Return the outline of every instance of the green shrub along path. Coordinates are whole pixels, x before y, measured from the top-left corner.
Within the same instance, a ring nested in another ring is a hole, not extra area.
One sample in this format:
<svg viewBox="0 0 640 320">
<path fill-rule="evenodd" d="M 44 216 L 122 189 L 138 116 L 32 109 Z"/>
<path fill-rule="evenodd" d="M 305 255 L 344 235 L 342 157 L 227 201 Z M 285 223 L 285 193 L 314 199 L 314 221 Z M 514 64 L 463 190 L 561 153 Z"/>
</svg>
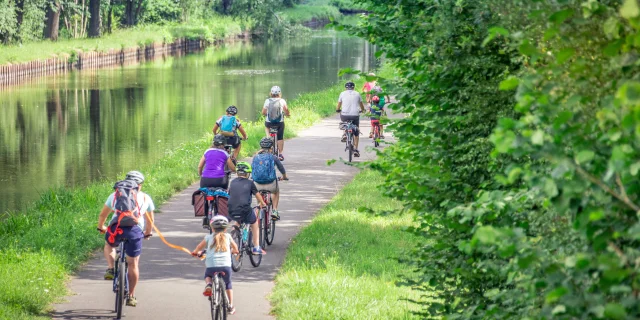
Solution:
<svg viewBox="0 0 640 320">
<path fill-rule="evenodd" d="M 96 219 L 104 200 L 111 191 L 113 181 L 100 181 L 81 188 L 52 190 L 42 195 L 41 199 L 27 211 L 4 216 L 0 222 L 0 280 L 0 319 L 30 318 L 45 313 L 52 302 L 57 301 L 66 294 L 65 281 L 70 273 L 89 258 L 91 252 L 102 245 L 102 237 L 95 232 Z M 197 164 L 204 151 L 210 146 L 211 134 L 207 134 L 202 138 L 167 152 L 166 156 L 148 167 L 139 168 L 146 176 L 145 191 L 152 196 L 157 206 L 168 200 L 174 193 L 187 187 L 197 180 Z M 310 126 L 335 111 L 335 102 L 343 85 L 336 85 L 320 92 L 304 94 L 289 102 L 293 116 L 287 120 L 285 137 L 293 137 L 302 129 Z M 250 140 L 244 142 L 242 155 L 246 156 L 257 150 L 260 139 L 264 134 L 262 121 L 244 123 Z"/>
<path fill-rule="evenodd" d="M 406 286 L 399 286 L 395 283 L 413 279 L 412 269 L 397 260 L 408 256 L 419 241 L 419 237 L 404 230 L 414 225 L 412 215 L 408 213 L 403 215 L 384 214 L 401 207 L 401 203 L 383 196 L 379 189 L 384 181 L 382 175 L 374 171 L 364 170 L 355 177 L 353 181 L 340 191 L 293 240 L 287 251 L 286 259 L 276 279 L 276 286 L 270 298 L 273 305 L 273 313 L 280 319 L 419 319 L 410 312 L 419 310 L 417 306 L 407 301 L 417 299 L 420 293 Z"/>
</svg>

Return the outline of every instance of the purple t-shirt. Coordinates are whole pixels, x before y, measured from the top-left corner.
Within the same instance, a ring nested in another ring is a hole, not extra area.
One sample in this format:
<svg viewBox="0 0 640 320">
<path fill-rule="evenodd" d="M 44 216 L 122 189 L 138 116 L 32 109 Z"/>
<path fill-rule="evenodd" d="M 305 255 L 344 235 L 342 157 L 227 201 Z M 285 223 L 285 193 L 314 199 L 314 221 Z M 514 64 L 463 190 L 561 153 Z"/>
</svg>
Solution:
<svg viewBox="0 0 640 320">
<path fill-rule="evenodd" d="M 205 161 L 205 165 L 202 173 L 202 177 L 207 178 L 221 178 L 225 176 L 225 172 L 224 168 L 226 162 L 229 157 L 228 153 L 222 149 L 211 148 L 204 152 Z"/>
</svg>

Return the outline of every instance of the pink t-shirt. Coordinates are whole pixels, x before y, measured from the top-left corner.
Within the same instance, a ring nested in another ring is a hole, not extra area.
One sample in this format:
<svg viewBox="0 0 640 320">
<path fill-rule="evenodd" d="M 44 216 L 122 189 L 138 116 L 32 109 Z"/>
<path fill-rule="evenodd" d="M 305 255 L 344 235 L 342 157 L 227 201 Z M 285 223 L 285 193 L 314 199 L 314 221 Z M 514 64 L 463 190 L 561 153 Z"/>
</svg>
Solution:
<svg viewBox="0 0 640 320">
<path fill-rule="evenodd" d="M 377 84 L 374 82 L 366 82 L 364 85 L 364 92 L 366 92 L 367 93 L 371 91 L 371 89 Z"/>
</svg>

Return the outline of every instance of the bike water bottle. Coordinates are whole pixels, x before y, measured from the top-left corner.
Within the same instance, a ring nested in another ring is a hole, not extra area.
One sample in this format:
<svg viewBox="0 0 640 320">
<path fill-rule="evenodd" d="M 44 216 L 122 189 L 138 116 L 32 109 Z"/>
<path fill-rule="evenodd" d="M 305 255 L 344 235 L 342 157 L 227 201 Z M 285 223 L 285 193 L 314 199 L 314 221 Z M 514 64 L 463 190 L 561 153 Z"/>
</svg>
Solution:
<svg viewBox="0 0 640 320">
<path fill-rule="evenodd" d="M 244 243 L 245 241 L 245 244 L 248 240 L 248 231 L 247 229 L 243 229 L 242 232 L 242 237 Z"/>
</svg>

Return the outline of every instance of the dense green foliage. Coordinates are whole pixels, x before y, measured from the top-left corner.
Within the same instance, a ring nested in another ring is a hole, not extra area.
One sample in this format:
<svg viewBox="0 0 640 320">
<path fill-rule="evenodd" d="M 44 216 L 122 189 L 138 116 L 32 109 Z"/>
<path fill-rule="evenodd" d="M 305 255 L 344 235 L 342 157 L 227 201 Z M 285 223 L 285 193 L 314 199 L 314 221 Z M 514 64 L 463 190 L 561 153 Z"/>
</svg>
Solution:
<svg viewBox="0 0 640 320">
<path fill-rule="evenodd" d="M 370 170 L 363 170 L 333 198 L 293 240 L 287 251 L 286 259 L 276 279 L 276 286 L 270 298 L 273 304 L 273 313 L 280 319 L 419 319 L 410 312 L 417 310 L 417 306 L 407 300 L 418 298 L 419 292 L 406 287 L 399 287 L 394 284 L 410 274 L 405 265 L 397 260 L 412 249 L 419 238 L 402 230 L 414 224 L 410 215 L 376 215 L 369 211 L 358 211 L 358 207 L 366 206 L 375 211 L 399 209 L 402 204 L 398 201 L 388 201 L 377 188 L 385 181 L 381 174 Z"/>
<path fill-rule="evenodd" d="M 392 108 L 408 116 L 392 125 L 400 142 L 383 153 L 371 166 L 385 173 L 387 195 L 403 201 L 406 209 L 417 211 L 419 226 L 413 232 L 430 240 L 416 251 L 415 265 L 423 277 L 413 285 L 428 291 L 436 289 L 442 299 L 439 303 L 424 302 L 423 315 L 460 319 L 635 319 L 640 318 L 640 273 L 639 172 L 640 103 L 637 61 L 640 42 L 640 9 L 637 0 L 569 0 L 557 1 L 453 0 L 397 1 L 367 0 L 364 4 L 373 13 L 354 31 L 380 47 L 397 72 L 398 80 L 388 79 L 384 85 L 401 101 Z"/>
<path fill-rule="evenodd" d="M 103 180 L 85 187 L 71 188 L 62 188 L 44 193 L 37 203 L 26 211 L 0 217 L 0 279 L 0 319 L 33 318 L 46 312 L 50 304 L 66 294 L 65 281 L 69 274 L 90 256 L 91 252 L 103 244 L 103 237 L 94 230 L 99 212 L 105 199 L 111 191 L 112 182 Z M 156 205 L 163 203 L 176 192 L 183 189 L 197 180 L 197 164 L 204 150 L 210 146 L 211 134 L 206 134 L 202 139 L 184 144 L 175 150 L 170 151 L 160 160 L 140 169 L 146 175 L 145 190 L 153 199 Z M 298 131 L 335 112 L 335 99 L 343 89 L 341 84 L 319 92 L 304 94 L 289 102 L 292 116 L 287 121 L 285 137 L 292 137 Z M 242 122 L 250 138 L 244 144 L 241 155 L 246 156 L 258 149 L 260 140 L 264 135 L 264 119 L 253 122 Z M 162 219 L 161 212 L 155 218 Z"/>
</svg>

